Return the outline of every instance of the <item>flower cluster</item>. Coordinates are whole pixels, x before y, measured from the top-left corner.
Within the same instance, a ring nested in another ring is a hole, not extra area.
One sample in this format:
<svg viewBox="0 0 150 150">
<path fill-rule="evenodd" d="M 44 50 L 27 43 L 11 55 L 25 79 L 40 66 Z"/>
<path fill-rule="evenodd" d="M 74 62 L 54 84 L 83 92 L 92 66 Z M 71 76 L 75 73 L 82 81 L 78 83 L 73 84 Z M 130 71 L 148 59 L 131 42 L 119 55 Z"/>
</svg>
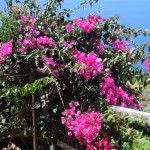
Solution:
<svg viewBox="0 0 150 150">
<path fill-rule="evenodd" d="M 144 61 L 143 65 L 146 67 L 148 67 L 147 72 L 150 73 L 150 59 L 148 59 Z"/>
<path fill-rule="evenodd" d="M 92 43 L 92 44 L 96 49 L 99 53 L 101 55 L 105 54 L 104 53 L 105 46 L 99 42 L 101 41 L 97 40 L 99 39 L 98 38 L 94 39 L 94 41 Z"/>
<path fill-rule="evenodd" d="M 104 50 L 105 46 L 102 44 L 98 44 L 96 47 L 100 55 L 103 55 L 104 54 Z"/>
<path fill-rule="evenodd" d="M 124 41 L 124 42 L 119 39 L 118 39 L 116 40 L 112 43 L 112 45 L 115 51 L 119 51 L 123 50 L 127 52 L 130 50 L 126 47 L 130 45 L 128 42 Z"/>
<path fill-rule="evenodd" d="M 20 23 L 23 24 L 29 23 L 32 27 L 36 21 L 36 19 L 32 16 L 27 16 L 24 14 L 22 14 L 20 18 Z"/>
<path fill-rule="evenodd" d="M 98 112 L 93 112 L 81 113 L 81 112 L 76 110 L 76 108 L 79 104 L 78 102 L 74 102 L 73 104 L 72 102 L 69 104 L 70 108 L 71 109 L 66 109 L 63 113 L 62 111 L 63 117 L 61 119 L 63 124 L 65 124 L 65 125 L 68 129 L 69 130 L 68 135 L 70 135 L 70 137 L 73 133 L 78 140 L 80 144 L 89 144 L 95 140 L 95 139 L 98 135 L 101 129 L 101 114 Z"/>
<path fill-rule="evenodd" d="M 88 33 L 92 31 L 95 27 L 96 23 L 101 19 L 102 19 L 100 16 L 96 17 L 92 14 L 90 15 L 88 15 L 88 19 L 87 20 L 77 19 L 79 18 L 75 19 L 74 18 L 74 22 L 78 28 L 79 28 L 84 32 Z"/>
<path fill-rule="evenodd" d="M 63 46 L 67 48 L 67 47 L 71 47 L 75 45 L 76 41 L 75 40 L 71 40 L 70 43 L 69 43 L 65 41 L 63 42 Z"/>
<path fill-rule="evenodd" d="M 68 23 L 66 26 L 66 31 L 69 32 L 73 29 L 73 25 L 72 25 Z"/>
<path fill-rule="evenodd" d="M 134 102 L 134 95 L 129 96 L 122 88 L 115 85 L 114 80 L 110 77 L 106 77 L 100 86 L 100 92 L 103 97 L 104 94 L 106 98 L 105 99 L 105 100 L 107 104 L 116 105 L 121 105 L 123 107 L 129 106 L 131 108 L 136 109 L 136 108 L 141 106 L 136 105 Z"/>
<path fill-rule="evenodd" d="M 3 43 L 0 48 L 0 63 L 1 65 L 4 61 L 5 60 L 4 57 L 8 55 L 12 54 L 12 39 L 11 41 Z"/>
<path fill-rule="evenodd" d="M 52 41 L 49 37 L 45 36 L 41 36 L 37 38 L 37 43 L 39 48 L 39 44 L 43 50 L 44 46 L 44 45 L 48 45 L 49 47 L 54 48 L 56 47 L 56 44 L 53 42 Z"/>
<path fill-rule="evenodd" d="M 103 70 L 103 65 L 101 61 L 93 51 L 91 52 L 86 56 L 84 52 L 81 52 L 76 50 L 72 50 L 71 53 L 74 56 L 72 56 L 75 61 L 75 67 L 74 72 L 78 74 L 78 75 L 82 75 L 86 80 L 90 80 L 93 76 L 97 76 L 99 72 Z"/>
<path fill-rule="evenodd" d="M 115 148 L 111 145 L 109 143 L 109 137 L 107 137 L 102 139 L 101 139 L 97 142 L 95 142 L 95 145 L 88 145 L 86 149 L 87 150 L 115 150 Z"/>
<path fill-rule="evenodd" d="M 19 32 L 22 34 L 23 34 L 22 37 L 19 38 L 17 42 L 18 42 L 19 48 L 20 51 L 23 52 L 27 51 L 28 47 L 30 50 L 37 49 L 44 49 L 45 46 L 47 46 L 51 48 L 55 48 L 56 46 L 57 45 L 53 42 L 52 42 L 51 38 L 50 38 L 47 36 L 40 36 L 40 31 L 35 28 L 35 25 L 36 19 L 33 17 L 32 16 L 28 17 L 24 15 L 22 15 L 20 19 L 20 21 L 21 25 L 19 26 L 18 31 Z"/>
<path fill-rule="evenodd" d="M 58 64 L 53 61 L 55 60 L 51 57 L 49 58 L 44 55 L 43 54 L 42 59 L 44 62 L 45 63 L 45 67 L 43 68 L 38 67 L 36 70 L 39 72 L 47 73 L 51 73 L 52 74 L 56 77 L 58 78 L 59 76 L 59 71 L 57 70 Z"/>
</svg>

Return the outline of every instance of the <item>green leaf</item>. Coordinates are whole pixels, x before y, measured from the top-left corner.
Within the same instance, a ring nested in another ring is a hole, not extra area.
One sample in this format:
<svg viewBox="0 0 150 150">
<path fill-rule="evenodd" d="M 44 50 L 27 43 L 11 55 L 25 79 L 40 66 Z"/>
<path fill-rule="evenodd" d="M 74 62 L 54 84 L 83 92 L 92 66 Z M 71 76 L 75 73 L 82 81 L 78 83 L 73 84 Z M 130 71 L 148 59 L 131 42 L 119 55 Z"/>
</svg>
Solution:
<svg viewBox="0 0 150 150">
<path fill-rule="evenodd" d="M 2 120 L 2 124 L 5 124 L 6 119 L 3 118 Z"/>
<path fill-rule="evenodd" d="M 135 77 L 131 77 L 130 79 L 130 83 L 133 85 L 134 83 L 135 85 L 136 79 Z"/>
<path fill-rule="evenodd" d="M 146 139 L 142 138 L 143 139 L 135 139 L 132 143 L 132 150 L 149 150 L 150 146 L 150 141 Z"/>
</svg>

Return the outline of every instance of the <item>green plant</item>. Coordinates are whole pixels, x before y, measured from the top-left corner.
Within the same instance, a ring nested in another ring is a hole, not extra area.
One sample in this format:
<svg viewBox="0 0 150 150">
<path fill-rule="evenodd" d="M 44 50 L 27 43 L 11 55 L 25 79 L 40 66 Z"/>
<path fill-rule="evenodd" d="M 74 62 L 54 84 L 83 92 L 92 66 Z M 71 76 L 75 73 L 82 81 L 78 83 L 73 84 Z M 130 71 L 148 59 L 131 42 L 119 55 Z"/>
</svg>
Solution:
<svg viewBox="0 0 150 150">
<path fill-rule="evenodd" d="M 0 40 L 1 44 L 0 53 L 0 107 L 1 113 L 0 117 L 2 121 L 0 125 L 0 134 L 2 138 L 6 138 L 9 134 L 21 136 L 32 136 L 33 127 L 32 124 L 32 118 L 36 121 L 37 136 L 40 140 L 44 139 L 47 145 L 54 143 L 59 139 L 66 141 L 78 149 L 84 149 L 92 146 L 96 146 L 97 141 L 106 141 L 110 147 L 112 146 L 118 149 L 131 149 L 134 140 L 147 137 L 149 133 L 144 130 L 146 121 L 144 120 L 127 116 L 120 116 L 109 110 L 109 105 L 116 105 L 138 109 L 142 107 L 140 96 L 141 91 L 149 84 L 149 74 L 134 66 L 139 60 L 143 61 L 147 59 L 149 54 L 145 54 L 144 50 L 150 44 L 147 43 L 140 46 L 132 41 L 133 37 L 150 34 L 145 31 L 129 28 L 117 23 L 119 17 L 115 16 L 108 19 L 91 14 L 86 18 L 70 20 L 64 20 L 64 14 L 69 17 L 71 10 L 65 10 L 59 14 L 57 12 L 61 6 L 61 1 L 48 1 L 44 9 L 41 9 L 36 1 L 26 0 L 24 2 L 16 1 L 21 6 L 13 6 L 8 9 L 9 15 L 5 12 L 1 13 Z M 102 120 L 102 130 L 96 133 L 95 141 L 84 145 L 79 145 L 75 139 L 67 136 L 66 131 L 61 123 L 61 115 L 62 111 L 67 110 L 68 102 L 77 100 L 80 102 L 80 119 L 84 121 L 81 117 L 92 114 L 86 110 L 88 109 L 102 114 L 100 119 Z M 138 88 L 133 88 L 126 83 L 133 84 L 138 83 Z M 80 7 L 89 3 L 92 4 L 92 1 L 84 1 Z M 129 49 L 129 43 L 133 48 Z M 33 117 L 36 113 L 37 119 Z M 35 103 L 30 101 L 34 99 Z M 37 148 L 40 149 L 40 143 Z"/>
</svg>

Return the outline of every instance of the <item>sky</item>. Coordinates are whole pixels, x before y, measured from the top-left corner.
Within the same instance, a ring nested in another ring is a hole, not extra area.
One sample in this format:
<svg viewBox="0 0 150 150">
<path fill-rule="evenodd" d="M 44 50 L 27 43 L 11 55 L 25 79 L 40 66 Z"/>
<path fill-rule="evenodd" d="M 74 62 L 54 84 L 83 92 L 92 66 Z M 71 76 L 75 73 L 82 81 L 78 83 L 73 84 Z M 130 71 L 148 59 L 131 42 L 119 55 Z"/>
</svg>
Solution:
<svg viewBox="0 0 150 150">
<path fill-rule="evenodd" d="M 97 8 L 101 8 L 101 12 L 98 14 L 101 16 L 107 18 L 111 17 L 115 15 L 116 15 L 120 16 L 119 23 L 122 24 L 123 24 L 128 27 L 131 27 L 139 29 L 150 29 L 150 5 L 150 0 L 99 0 L 98 3 L 94 4 L 93 5 L 92 7 L 88 6 L 87 5 L 86 9 L 80 9 L 72 14 L 70 19 L 76 18 L 79 17 L 85 17 L 89 14 L 96 12 L 99 9 Z M 79 6 L 80 2 L 85 0 L 64 0 L 64 2 L 62 8 L 66 9 L 68 8 L 72 8 L 72 9 L 78 6 Z M 146 42 L 150 42 L 150 37 L 145 38 L 141 37 L 135 40 L 140 44 L 142 44 Z M 4 2 L 4 0 L 0 0 L 0 10 L 4 9 L 6 6 Z M 41 5 L 47 1 L 45 0 L 39 0 L 39 2 Z M 142 67 L 141 65 L 138 66 Z"/>
<path fill-rule="evenodd" d="M 95 12 L 100 6 L 102 8 L 102 11 L 100 13 L 101 16 L 108 18 L 116 14 L 120 16 L 120 23 L 122 23 L 128 26 L 131 26 L 137 28 L 141 28 L 145 29 L 150 28 L 150 8 L 148 4 L 150 3 L 150 0 L 98 0 L 100 1 L 92 6 L 94 7 L 87 7 L 84 11 L 83 9 L 78 11 L 73 14 L 73 17 L 78 17 L 83 16 L 83 17 L 87 16 L 87 14 Z M 63 0 L 65 1 L 63 7 L 72 8 L 75 6 L 76 6 L 83 0 Z"/>
<path fill-rule="evenodd" d="M 80 17 L 86 17 L 88 13 L 89 14 L 97 11 L 98 7 L 102 7 L 102 11 L 100 13 L 101 16 L 108 18 L 116 14 L 120 16 L 120 20 L 119 22 L 126 25 L 127 26 L 138 28 L 146 29 L 150 28 L 150 5 L 150 0 L 99 0 L 99 2 L 95 4 L 93 4 L 93 7 L 88 6 L 86 9 L 81 9 L 77 11 L 72 14 L 71 18 Z M 63 7 L 64 8 L 73 8 L 79 5 L 82 0 L 64 0 Z M 0 10 L 4 10 L 2 9 L 6 7 L 6 5 L 4 2 L 4 0 L 0 0 Z M 39 0 L 40 4 L 42 4 L 46 2 L 46 0 Z"/>
</svg>

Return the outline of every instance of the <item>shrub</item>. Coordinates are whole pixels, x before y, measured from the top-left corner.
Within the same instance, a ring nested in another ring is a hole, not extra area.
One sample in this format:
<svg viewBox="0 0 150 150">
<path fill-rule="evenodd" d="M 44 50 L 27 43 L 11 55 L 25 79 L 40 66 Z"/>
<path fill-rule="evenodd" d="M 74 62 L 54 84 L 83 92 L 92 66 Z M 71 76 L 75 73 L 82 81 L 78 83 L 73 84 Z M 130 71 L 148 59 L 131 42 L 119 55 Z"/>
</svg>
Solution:
<svg viewBox="0 0 150 150">
<path fill-rule="evenodd" d="M 109 110 L 109 105 L 114 105 L 136 109 L 143 107 L 139 97 L 141 90 L 149 84 L 149 74 L 139 69 L 134 65 L 140 60 L 144 61 L 144 65 L 149 67 L 148 55 L 144 53 L 144 49 L 148 46 L 148 43 L 140 46 L 135 44 L 130 40 L 135 36 L 145 34 L 145 31 L 128 28 L 117 23 L 117 17 L 113 17 L 108 19 L 90 13 L 86 18 L 77 18 L 73 20 L 64 20 L 63 15 L 69 15 L 67 10 L 57 15 L 58 6 L 61 5 L 61 1 L 48 1 L 46 8 L 42 10 L 33 2 L 25 1 L 23 6 L 13 6 L 8 9 L 9 16 L 5 11 L 1 15 L 2 21 L 0 33 L 0 39 L 1 43 L 0 50 L 0 87 L 1 111 L 2 113 L 1 118 L 2 122 L 0 128 L 1 137 L 5 137 L 9 134 L 13 133 L 17 134 L 30 136 L 32 132 L 31 113 L 32 109 L 35 109 L 37 116 L 36 122 L 37 136 L 40 138 L 48 139 L 48 143 L 53 142 L 55 143 L 57 139 L 66 140 L 71 138 L 67 136 L 66 131 L 60 120 L 62 116 L 61 114 L 64 110 L 62 121 L 69 130 L 68 134 L 76 137 L 82 146 L 78 145 L 76 140 L 72 139 L 74 147 L 92 149 L 100 148 L 113 149 L 131 149 L 133 140 L 146 137 L 148 134 L 143 127 L 145 126 L 145 121 L 141 121 L 136 118 L 131 119 L 126 116 L 119 116 Z M 127 81 L 134 85 L 135 81 L 139 85 L 139 89 L 133 89 L 127 85 Z M 31 95 L 34 95 L 36 100 L 34 106 L 31 106 Z M 76 112 L 76 99 L 80 104 L 79 111 Z M 70 103 L 70 109 L 66 109 Z"/>
</svg>

